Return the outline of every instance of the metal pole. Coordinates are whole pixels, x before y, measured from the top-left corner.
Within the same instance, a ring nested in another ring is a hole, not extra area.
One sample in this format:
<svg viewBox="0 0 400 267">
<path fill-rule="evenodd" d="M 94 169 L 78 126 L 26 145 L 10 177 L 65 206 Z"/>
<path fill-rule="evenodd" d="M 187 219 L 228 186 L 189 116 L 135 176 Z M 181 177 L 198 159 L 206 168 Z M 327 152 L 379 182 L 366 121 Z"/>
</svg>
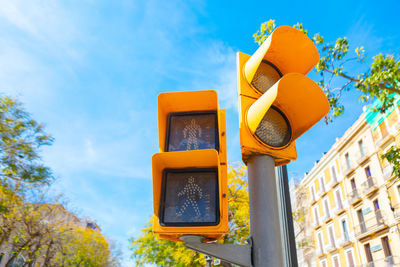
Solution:
<svg viewBox="0 0 400 267">
<path fill-rule="evenodd" d="M 285 264 L 284 266 L 289 267 L 298 267 L 297 254 L 293 223 L 292 213 L 289 188 L 288 181 L 287 166 L 285 165 L 276 168 L 277 183 L 278 187 L 280 207 L 280 212 L 281 222 L 283 233 L 282 237 L 284 250 Z"/>
<path fill-rule="evenodd" d="M 248 162 L 249 196 L 250 203 L 250 227 L 253 246 L 252 257 L 254 267 L 260 267 L 264 266 L 279 267 L 284 266 L 284 261 L 282 243 L 280 224 L 279 207 L 274 159 L 270 156 L 266 155 L 251 156 Z"/>
</svg>

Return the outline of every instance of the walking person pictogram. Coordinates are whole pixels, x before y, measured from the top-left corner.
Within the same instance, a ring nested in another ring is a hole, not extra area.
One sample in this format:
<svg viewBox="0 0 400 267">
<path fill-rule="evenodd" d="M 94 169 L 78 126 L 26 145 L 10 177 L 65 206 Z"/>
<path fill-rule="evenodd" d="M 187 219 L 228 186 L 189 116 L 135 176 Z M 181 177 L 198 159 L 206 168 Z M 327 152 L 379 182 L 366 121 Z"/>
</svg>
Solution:
<svg viewBox="0 0 400 267">
<path fill-rule="evenodd" d="M 192 208 L 194 211 L 197 217 L 201 215 L 199 207 L 197 203 L 202 197 L 203 195 L 202 191 L 199 185 L 195 183 L 195 179 L 192 175 L 188 178 L 188 182 L 185 186 L 182 191 L 178 192 L 179 197 L 183 196 L 185 197 L 184 202 L 180 209 L 177 213 L 178 216 L 182 216 L 184 213 L 188 208 Z"/>
<path fill-rule="evenodd" d="M 184 138 L 187 138 L 187 145 L 186 150 L 190 150 L 191 148 L 192 145 L 194 150 L 199 149 L 198 138 L 201 137 L 202 133 L 201 127 L 197 124 L 196 123 L 195 119 L 192 119 L 189 124 L 186 124 L 185 128 L 184 126 L 183 132 Z"/>
</svg>

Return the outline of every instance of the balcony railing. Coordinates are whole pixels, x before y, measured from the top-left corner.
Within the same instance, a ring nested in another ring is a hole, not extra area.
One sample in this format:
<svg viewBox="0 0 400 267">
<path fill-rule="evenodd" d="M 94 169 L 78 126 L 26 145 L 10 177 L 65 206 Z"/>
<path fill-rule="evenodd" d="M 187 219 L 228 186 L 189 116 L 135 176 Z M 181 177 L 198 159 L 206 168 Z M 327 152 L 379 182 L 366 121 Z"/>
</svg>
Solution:
<svg viewBox="0 0 400 267">
<path fill-rule="evenodd" d="M 375 178 L 370 176 L 370 177 L 366 178 L 368 179 L 360 186 L 363 188 L 363 193 L 366 194 L 370 193 L 378 189 L 377 183 Z"/>
<path fill-rule="evenodd" d="M 394 208 L 394 216 L 396 220 L 400 220 L 400 204 L 397 204 Z"/>
<path fill-rule="evenodd" d="M 375 216 L 364 221 L 355 227 L 355 234 L 357 238 L 359 238 L 368 234 L 374 233 L 376 230 L 381 228 L 386 225 L 385 224 L 382 213 L 383 212 L 379 210 L 375 212 Z"/>
<path fill-rule="evenodd" d="M 392 256 L 388 256 L 390 257 L 383 258 L 364 264 L 360 265 L 363 267 L 391 267 L 398 266 L 398 265 L 395 261 L 394 257 Z"/>
<path fill-rule="evenodd" d="M 338 246 L 343 246 L 349 243 L 349 242 L 353 242 L 353 238 L 349 236 L 351 235 L 349 233 L 345 233 L 343 237 L 342 235 L 341 239 L 340 237 L 337 242 Z"/>
<path fill-rule="evenodd" d="M 316 255 L 320 256 L 324 254 L 325 254 L 325 252 L 324 248 L 317 248 L 316 253 Z"/>
<path fill-rule="evenodd" d="M 342 169 L 343 167 L 343 172 L 344 176 L 348 175 L 351 171 L 352 172 L 353 169 L 354 171 L 354 165 L 356 164 L 351 163 L 349 164 L 345 163 L 344 165 L 343 163 Z"/>
<path fill-rule="evenodd" d="M 339 202 L 338 204 L 337 202 L 337 206 L 336 206 L 333 211 L 335 215 L 337 215 L 345 211 L 345 209 L 346 211 L 348 207 L 346 203 Z"/>
<path fill-rule="evenodd" d="M 316 195 L 316 199 L 320 199 L 322 195 L 324 192 L 321 190 L 319 190 Z"/>
<path fill-rule="evenodd" d="M 333 243 L 330 243 L 326 245 L 325 244 L 325 248 L 327 252 L 329 252 L 335 249 L 336 247 L 337 246 Z"/>
<path fill-rule="evenodd" d="M 358 188 L 356 188 L 348 194 L 349 203 L 352 204 L 358 202 L 358 200 L 361 200 L 361 198 Z"/>
<path fill-rule="evenodd" d="M 313 224 L 313 228 L 315 228 L 321 225 L 319 221 L 319 218 L 317 218 L 313 221 L 312 226 Z"/>
<path fill-rule="evenodd" d="M 393 136 L 388 132 L 388 133 L 383 136 L 376 141 L 376 146 L 380 147 L 381 145 L 385 144 L 388 140 L 389 139 Z"/>
<path fill-rule="evenodd" d="M 357 164 L 360 164 L 366 160 L 369 154 L 367 149 L 365 148 L 364 147 L 364 151 L 359 151 L 356 155 L 356 160 Z"/>
<path fill-rule="evenodd" d="M 394 130 L 395 133 L 393 134 L 396 134 L 398 129 L 400 128 L 400 121 L 399 121 L 393 126 L 392 126 Z"/>
<path fill-rule="evenodd" d="M 386 180 L 390 179 L 393 175 L 392 176 L 393 170 L 393 166 L 390 164 L 388 164 L 385 168 L 384 166 L 383 172 L 383 176 L 385 180 Z"/>
<path fill-rule="evenodd" d="M 331 218 L 330 213 L 326 213 L 326 211 L 322 218 L 323 223 L 324 222 Z"/>
</svg>

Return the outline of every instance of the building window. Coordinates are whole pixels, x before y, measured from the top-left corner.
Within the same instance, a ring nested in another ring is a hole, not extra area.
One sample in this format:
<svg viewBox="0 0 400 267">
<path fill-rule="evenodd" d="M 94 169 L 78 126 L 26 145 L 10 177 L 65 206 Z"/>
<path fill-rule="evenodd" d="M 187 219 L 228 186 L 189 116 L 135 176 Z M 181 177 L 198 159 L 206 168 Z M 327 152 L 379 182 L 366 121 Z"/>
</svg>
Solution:
<svg viewBox="0 0 400 267">
<path fill-rule="evenodd" d="M 346 153 L 345 155 L 345 159 L 347 167 L 347 169 L 350 169 L 351 167 L 351 165 L 349 153 Z"/>
<path fill-rule="evenodd" d="M 330 246 L 331 244 L 332 248 L 336 247 L 335 244 L 335 237 L 334 233 L 333 224 L 331 224 L 333 223 L 329 224 L 327 228 L 328 228 L 328 232 L 330 241 Z"/>
<path fill-rule="evenodd" d="M 365 151 L 363 143 L 363 140 L 360 140 L 358 143 L 360 154 L 360 158 L 364 157 L 365 155 Z"/>
<path fill-rule="evenodd" d="M 381 241 L 385 256 L 385 258 L 389 257 L 393 256 L 392 255 L 389 242 L 387 235 L 386 237 L 381 238 Z"/>
<path fill-rule="evenodd" d="M 332 263 L 333 267 L 340 267 L 340 262 L 339 257 L 336 253 L 336 255 L 333 255 L 332 258 Z"/>
<path fill-rule="evenodd" d="M 320 190 L 322 193 L 325 192 L 325 187 L 324 178 L 322 175 L 320 178 Z"/>
<path fill-rule="evenodd" d="M 322 233 L 323 232 L 319 231 L 317 233 L 318 244 L 320 251 L 321 254 L 325 252 L 324 251 L 322 239 Z"/>
<path fill-rule="evenodd" d="M 367 178 L 371 177 L 371 171 L 369 166 L 368 165 L 365 169 L 364 167 L 365 174 Z"/>
<path fill-rule="evenodd" d="M 315 201 L 316 199 L 314 186 L 312 185 L 310 188 L 311 193 L 312 197 L 312 200 Z"/>
<path fill-rule="evenodd" d="M 348 227 L 347 223 L 346 218 L 343 218 L 341 221 L 341 225 L 344 239 L 346 240 L 344 241 L 350 241 L 350 235 L 349 237 Z"/>
<path fill-rule="evenodd" d="M 323 201 L 325 210 L 325 214 L 326 218 L 325 219 L 332 217 L 330 215 L 329 205 L 329 202 L 327 197 L 324 197 Z"/>
<path fill-rule="evenodd" d="M 364 248 L 367 261 L 369 263 L 373 262 L 373 259 L 372 254 L 370 248 L 370 244 L 368 243 L 364 245 Z"/>
<path fill-rule="evenodd" d="M 359 222 L 360 227 L 359 228 L 359 229 L 361 233 L 365 233 L 366 231 L 366 227 L 363 214 L 362 211 L 362 209 L 358 209 L 360 210 L 357 210 L 357 214 Z"/>
<path fill-rule="evenodd" d="M 343 204 L 341 195 L 340 186 L 337 186 L 335 189 L 336 206 L 338 209 L 339 210 L 343 209 Z"/>
<path fill-rule="evenodd" d="M 346 253 L 347 266 L 352 267 L 356 266 L 355 265 L 354 260 L 353 253 L 352 249 L 348 249 L 347 251 L 346 249 L 345 255 Z"/>
<path fill-rule="evenodd" d="M 337 180 L 337 176 L 336 171 L 334 166 L 331 167 L 332 178 L 335 183 Z"/>
<path fill-rule="evenodd" d="M 327 261 L 328 260 L 325 259 L 321 260 L 321 267 L 327 267 Z"/>
<path fill-rule="evenodd" d="M 378 199 L 376 199 L 373 201 L 374 209 L 375 213 L 377 222 L 378 224 L 381 223 L 383 218 L 382 219 L 382 215 L 381 213 L 379 204 Z"/>
<path fill-rule="evenodd" d="M 356 188 L 356 183 L 354 178 L 353 178 L 350 180 L 351 186 L 352 191 L 356 190 L 357 186 Z"/>
<path fill-rule="evenodd" d="M 319 226 L 319 219 L 318 210 L 318 206 L 316 205 L 313 206 L 314 216 L 314 220 L 317 226 L 318 224 Z"/>
<path fill-rule="evenodd" d="M 382 138 L 386 137 L 388 134 L 388 130 L 386 126 L 385 121 L 383 121 L 379 126 Z"/>
</svg>

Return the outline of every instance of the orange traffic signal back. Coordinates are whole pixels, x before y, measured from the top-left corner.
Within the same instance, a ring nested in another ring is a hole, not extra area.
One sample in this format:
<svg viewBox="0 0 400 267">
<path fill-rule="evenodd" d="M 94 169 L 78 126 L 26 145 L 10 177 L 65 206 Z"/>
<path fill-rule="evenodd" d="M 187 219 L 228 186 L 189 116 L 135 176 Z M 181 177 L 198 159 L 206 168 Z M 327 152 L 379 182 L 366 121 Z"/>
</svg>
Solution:
<svg viewBox="0 0 400 267">
<path fill-rule="evenodd" d="M 276 165 L 285 164 L 297 158 L 295 140 L 309 129 L 329 112 L 329 103 L 325 95 L 319 86 L 305 75 L 315 66 L 319 59 L 318 52 L 312 41 L 303 33 L 291 27 L 283 26 L 276 29 L 252 56 L 239 52 L 237 56 L 238 85 L 239 97 L 239 115 L 242 158 L 246 163 L 249 156 L 256 154 L 267 154 L 275 157 Z"/>
</svg>

